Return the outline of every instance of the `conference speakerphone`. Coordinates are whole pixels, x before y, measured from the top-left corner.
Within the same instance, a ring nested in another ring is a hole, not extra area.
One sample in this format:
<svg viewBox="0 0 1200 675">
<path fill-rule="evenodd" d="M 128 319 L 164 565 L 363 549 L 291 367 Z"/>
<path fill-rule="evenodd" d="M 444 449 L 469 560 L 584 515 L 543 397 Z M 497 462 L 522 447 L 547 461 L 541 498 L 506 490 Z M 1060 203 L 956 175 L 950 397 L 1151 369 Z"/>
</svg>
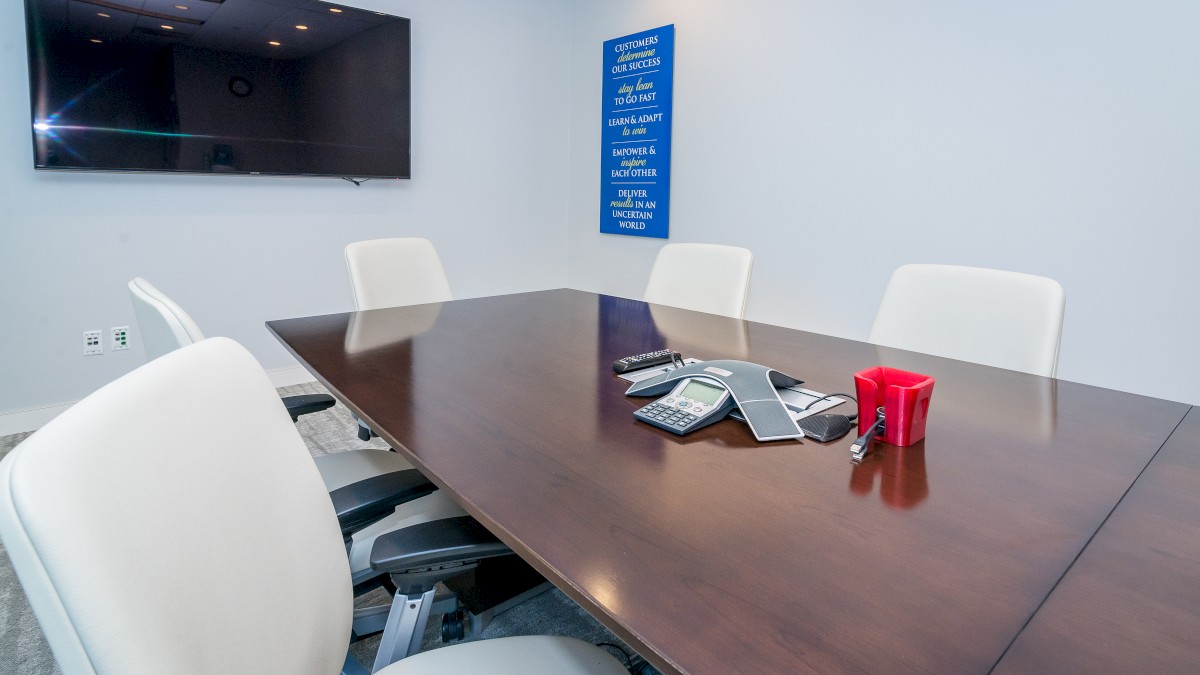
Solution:
<svg viewBox="0 0 1200 675">
<path fill-rule="evenodd" d="M 729 398 L 714 399 L 710 406 L 700 405 L 699 413 L 693 410 L 689 412 L 703 415 L 703 419 L 691 420 L 677 416 L 670 426 L 659 425 L 681 434 L 699 428 L 722 418 L 735 408 L 740 408 L 757 441 L 799 439 L 804 437 L 779 393 L 779 389 L 798 386 L 802 381 L 762 365 L 736 360 L 714 360 L 694 363 L 637 381 L 626 392 L 626 396 L 665 396 L 656 403 L 667 406 L 674 405 L 682 411 L 678 399 L 671 404 L 664 404 L 665 399 L 682 395 L 684 388 L 679 385 L 685 380 L 700 379 L 705 383 L 728 391 Z M 655 408 L 655 422 L 665 423 L 661 409 Z"/>
<path fill-rule="evenodd" d="M 699 378 L 688 378 L 679 382 L 671 392 L 634 412 L 635 418 L 652 425 L 680 435 L 705 427 L 722 419 L 736 407 L 733 397 L 725 387 Z"/>
</svg>

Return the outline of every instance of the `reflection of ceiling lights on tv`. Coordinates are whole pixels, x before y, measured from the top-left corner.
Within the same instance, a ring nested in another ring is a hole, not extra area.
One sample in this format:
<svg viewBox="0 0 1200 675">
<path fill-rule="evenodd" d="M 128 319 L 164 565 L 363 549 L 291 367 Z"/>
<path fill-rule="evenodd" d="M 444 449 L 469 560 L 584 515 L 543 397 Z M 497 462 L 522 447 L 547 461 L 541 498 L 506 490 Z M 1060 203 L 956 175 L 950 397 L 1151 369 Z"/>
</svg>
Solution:
<svg viewBox="0 0 1200 675">
<path fill-rule="evenodd" d="M 190 18 L 170 13 L 158 12 L 139 6 L 145 4 L 145 0 L 139 0 L 128 5 L 112 0 L 81 0 L 88 4 L 119 11 L 124 13 L 177 23 L 182 23 L 199 26 L 205 24 L 204 20 Z M 97 16 L 107 19 L 114 17 L 106 11 L 97 11 Z M 181 12 L 190 10 L 190 6 L 179 4 L 173 7 Z M 39 0 L 30 0 L 36 2 Z"/>
<path fill-rule="evenodd" d="M 25 130 L 34 140 L 35 169 L 122 170 L 145 172 L 210 173 L 213 165 L 211 142 L 236 148 L 227 173 L 407 179 L 410 174 L 410 25 L 407 19 L 345 6 L 318 5 L 310 0 L 24 0 L 28 42 L 37 46 L 29 55 L 30 90 L 38 94 Z M 340 80 L 336 90 L 343 113 L 320 100 L 328 81 L 320 65 L 331 63 L 347 68 L 352 64 L 387 64 L 379 68 L 364 68 L 352 81 Z M 254 72 L 244 73 L 253 84 L 224 75 L 224 90 L 208 96 L 205 78 L 247 61 Z M 383 108 L 384 114 L 359 115 L 353 111 Z"/>
</svg>

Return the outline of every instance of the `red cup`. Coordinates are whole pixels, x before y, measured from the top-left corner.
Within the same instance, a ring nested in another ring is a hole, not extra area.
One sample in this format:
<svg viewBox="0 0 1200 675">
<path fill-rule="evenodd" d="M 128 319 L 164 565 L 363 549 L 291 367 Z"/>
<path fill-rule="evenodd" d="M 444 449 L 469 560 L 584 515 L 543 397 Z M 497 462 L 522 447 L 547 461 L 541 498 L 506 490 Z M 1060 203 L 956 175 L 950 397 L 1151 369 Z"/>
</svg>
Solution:
<svg viewBox="0 0 1200 675">
<path fill-rule="evenodd" d="M 877 408 L 883 407 L 885 420 L 883 440 L 892 445 L 903 447 L 916 443 L 924 438 L 930 401 L 935 380 L 929 376 L 888 367 L 878 366 L 860 371 L 854 375 L 859 411 L 858 423 L 860 429 L 867 429 L 876 422 Z"/>
</svg>

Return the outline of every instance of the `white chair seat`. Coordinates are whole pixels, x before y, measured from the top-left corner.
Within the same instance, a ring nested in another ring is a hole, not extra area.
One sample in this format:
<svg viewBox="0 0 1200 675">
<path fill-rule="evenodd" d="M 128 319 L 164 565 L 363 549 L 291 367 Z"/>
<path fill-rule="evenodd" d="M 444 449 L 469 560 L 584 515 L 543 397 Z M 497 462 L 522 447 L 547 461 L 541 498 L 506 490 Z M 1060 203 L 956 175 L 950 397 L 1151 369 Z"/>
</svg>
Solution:
<svg viewBox="0 0 1200 675">
<path fill-rule="evenodd" d="M 493 675 L 527 675 L 531 673 L 551 674 L 581 672 L 599 675 L 628 675 L 628 670 L 612 655 L 598 647 L 574 638 L 554 636 L 521 636 L 470 642 L 420 653 L 397 662 L 377 672 L 383 675 L 428 675 L 432 673 L 477 672 Z"/>
</svg>

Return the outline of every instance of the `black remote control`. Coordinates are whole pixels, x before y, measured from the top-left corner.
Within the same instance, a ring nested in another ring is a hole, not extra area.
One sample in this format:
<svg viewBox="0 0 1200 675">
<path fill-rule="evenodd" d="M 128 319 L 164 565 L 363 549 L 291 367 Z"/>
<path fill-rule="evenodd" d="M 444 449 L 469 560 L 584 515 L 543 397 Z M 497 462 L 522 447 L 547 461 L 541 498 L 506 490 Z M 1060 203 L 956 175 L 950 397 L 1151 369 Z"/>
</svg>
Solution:
<svg viewBox="0 0 1200 675">
<path fill-rule="evenodd" d="M 671 350 L 660 350 L 653 352 L 626 357 L 614 361 L 613 368 L 615 373 L 620 374 L 639 369 L 672 363 L 673 358 L 679 355 Z"/>
</svg>

